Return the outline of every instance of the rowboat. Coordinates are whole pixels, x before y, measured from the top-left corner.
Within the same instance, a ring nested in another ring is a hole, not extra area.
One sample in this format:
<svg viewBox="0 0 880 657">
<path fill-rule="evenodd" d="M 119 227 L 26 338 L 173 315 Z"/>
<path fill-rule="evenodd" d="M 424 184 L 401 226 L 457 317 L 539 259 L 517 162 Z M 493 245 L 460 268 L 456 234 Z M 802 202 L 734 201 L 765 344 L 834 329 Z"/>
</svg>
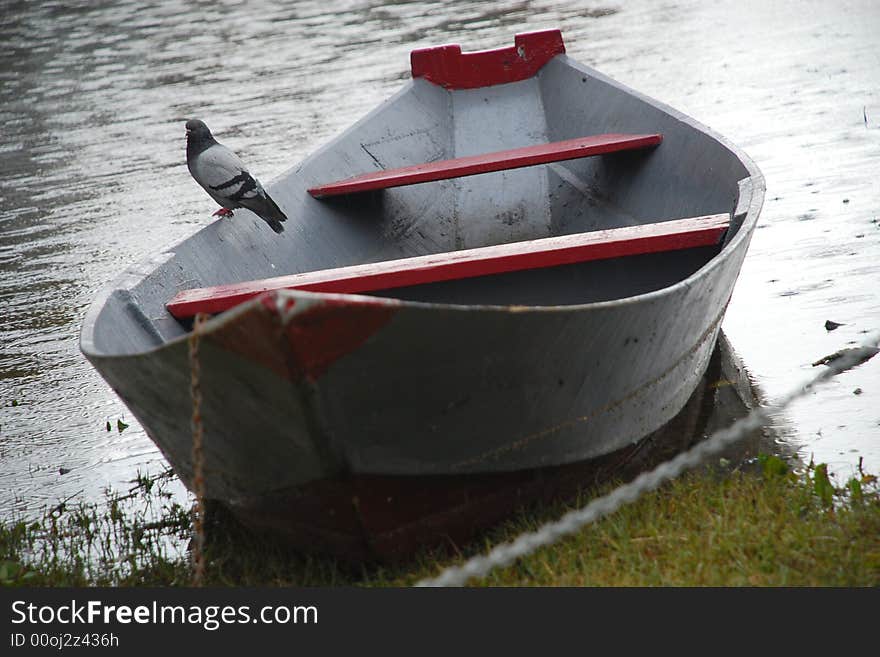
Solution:
<svg viewBox="0 0 880 657">
<path fill-rule="evenodd" d="M 271 532 L 299 546 L 357 559 L 400 555 L 445 536 L 466 534 L 563 482 L 579 483 L 679 421 L 699 391 L 764 198 L 763 175 L 744 153 L 691 118 L 624 86 L 567 56 L 558 29 L 517 35 L 512 47 L 466 53 L 453 44 L 411 52 L 412 77 L 395 95 L 266 187 L 290 219 L 278 236 L 247 210 L 209 225 L 158 257 L 129 269 L 94 300 L 83 323 L 80 349 L 136 417 L 187 487 L 195 487 L 190 387 L 199 378 L 204 493 L 252 529 Z M 197 368 L 190 352 L 197 331 Z"/>
</svg>

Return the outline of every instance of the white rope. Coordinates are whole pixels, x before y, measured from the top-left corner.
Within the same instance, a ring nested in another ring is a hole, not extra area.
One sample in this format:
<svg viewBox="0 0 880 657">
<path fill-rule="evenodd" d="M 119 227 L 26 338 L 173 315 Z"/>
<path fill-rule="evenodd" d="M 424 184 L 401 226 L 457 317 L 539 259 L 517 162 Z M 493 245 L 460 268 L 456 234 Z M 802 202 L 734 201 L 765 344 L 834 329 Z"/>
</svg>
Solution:
<svg viewBox="0 0 880 657">
<path fill-rule="evenodd" d="M 462 565 L 448 568 L 435 578 L 422 580 L 415 586 L 462 586 L 471 578 L 486 576 L 494 568 L 505 566 L 543 546 L 550 545 L 560 538 L 574 533 L 596 520 L 615 511 L 625 504 L 635 501 L 642 494 L 656 489 L 665 482 L 678 476 L 687 469 L 697 466 L 708 456 L 720 452 L 753 431 L 764 426 L 771 417 L 797 399 L 805 395 L 815 386 L 867 360 L 878 353 L 879 333 L 860 347 L 843 350 L 819 362 L 827 363 L 828 367 L 806 382 L 791 391 L 774 404 L 754 409 L 751 413 L 692 448 L 661 464 L 651 471 L 641 474 L 632 481 L 617 488 L 607 495 L 597 498 L 582 508 L 567 513 L 558 520 L 546 524 L 534 532 L 524 533 L 512 541 L 496 546 L 487 554 L 472 558 Z"/>
</svg>

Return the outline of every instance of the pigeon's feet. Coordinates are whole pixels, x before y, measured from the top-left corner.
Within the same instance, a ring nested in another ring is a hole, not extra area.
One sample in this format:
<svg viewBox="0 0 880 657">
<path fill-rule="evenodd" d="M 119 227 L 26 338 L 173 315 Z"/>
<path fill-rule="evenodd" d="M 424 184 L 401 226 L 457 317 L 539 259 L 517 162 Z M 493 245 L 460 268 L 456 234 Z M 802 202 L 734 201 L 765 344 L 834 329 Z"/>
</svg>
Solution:
<svg viewBox="0 0 880 657">
<path fill-rule="evenodd" d="M 234 214 L 233 210 L 224 207 L 214 212 L 212 216 L 216 216 L 225 217 L 231 216 Z"/>
</svg>

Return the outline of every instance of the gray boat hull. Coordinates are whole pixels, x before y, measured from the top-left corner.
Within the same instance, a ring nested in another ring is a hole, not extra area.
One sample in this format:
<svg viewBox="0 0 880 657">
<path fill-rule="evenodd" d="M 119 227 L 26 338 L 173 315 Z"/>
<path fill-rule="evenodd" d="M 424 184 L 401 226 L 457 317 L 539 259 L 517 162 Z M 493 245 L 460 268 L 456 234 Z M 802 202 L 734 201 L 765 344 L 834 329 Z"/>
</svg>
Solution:
<svg viewBox="0 0 880 657">
<path fill-rule="evenodd" d="M 235 508 L 255 508 L 254 501 L 353 477 L 457 477 L 519 472 L 576 463 L 617 452 L 659 430 L 682 410 L 705 372 L 763 201 L 763 178 L 745 154 L 690 119 L 559 54 L 531 79 L 480 89 L 450 90 L 416 79 L 356 125 L 268 187 L 290 218 L 282 237 L 259 228 L 260 220 L 245 211 L 209 226 L 171 251 L 126 273 L 95 301 L 83 325 L 81 350 L 124 401 L 188 487 L 193 482 L 188 328 L 165 312 L 164 303 L 182 289 L 582 231 L 721 212 L 731 213 L 731 227 L 723 247 L 652 255 L 395 290 L 368 296 L 279 291 L 209 319 L 203 328 L 199 350 L 207 496 Z M 421 185 L 322 202 L 305 193 L 310 186 L 366 171 L 522 145 L 523 139 L 537 142 L 609 132 L 663 132 L 663 144 L 649 155 L 619 154 Z"/>
</svg>

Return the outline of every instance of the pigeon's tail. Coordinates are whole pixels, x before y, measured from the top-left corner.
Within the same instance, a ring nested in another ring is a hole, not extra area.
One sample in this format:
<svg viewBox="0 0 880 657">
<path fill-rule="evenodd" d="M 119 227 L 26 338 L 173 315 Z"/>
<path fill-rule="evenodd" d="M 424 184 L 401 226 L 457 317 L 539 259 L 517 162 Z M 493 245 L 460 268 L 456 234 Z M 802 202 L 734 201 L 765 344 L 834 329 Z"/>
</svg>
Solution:
<svg viewBox="0 0 880 657">
<path fill-rule="evenodd" d="M 286 216 L 272 198 L 266 193 L 266 207 L 271 211 L 266 215 L 277 222 L 283 222 L 287 220 Z"/>
<path fill-rule="evenodd" d="M 281 222 L 277 220 L 273 219 L 269 219 L 265 217 L 260 217 L 265 220 L 267 224 L 271 227 L 273 231 L 279 234 L 283 232 L 284 228 Z"/>
<path fill-rule="evenodd" d="M 271 227 L 273 231 L 280 234 L 284 229 L 281 223 L 287 220 L 287 217 L 275 202 L 265 191 L 264 194 L 257 197 L 247 204 L 242 200 L 242 205 L 253 211 Z"/>
<path fill-rule="evenodd" d="M 262 217 L 276 233 L 280 234 L 284 229 L 281 222 L 288 220 L 286 216 L 270 196 L 266 193 L 266 206 L 270 211 L 262 215 Z"/>
</svg>

